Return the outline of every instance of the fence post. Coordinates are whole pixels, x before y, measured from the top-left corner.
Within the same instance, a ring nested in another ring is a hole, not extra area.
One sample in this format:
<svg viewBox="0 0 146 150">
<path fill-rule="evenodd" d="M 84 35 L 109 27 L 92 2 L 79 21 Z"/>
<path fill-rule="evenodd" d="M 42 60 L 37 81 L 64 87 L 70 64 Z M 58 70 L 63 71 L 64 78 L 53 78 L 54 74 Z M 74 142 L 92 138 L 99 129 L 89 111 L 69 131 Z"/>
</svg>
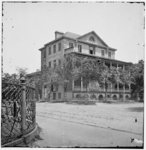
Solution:
<svg viewBox="0 0 146 150">
<path fill-rule="evenodd" d="M 26 125 L 26 90 L 25 79 L 23 76 L 20 81 L 21 81 L 22 89 L 22 97 L 21 110 L 21 116 L 22 118 L 21 123 L 22 123 L 21 127 L 22 135 L 24 135 L 24 133 Z"/>
</svg>

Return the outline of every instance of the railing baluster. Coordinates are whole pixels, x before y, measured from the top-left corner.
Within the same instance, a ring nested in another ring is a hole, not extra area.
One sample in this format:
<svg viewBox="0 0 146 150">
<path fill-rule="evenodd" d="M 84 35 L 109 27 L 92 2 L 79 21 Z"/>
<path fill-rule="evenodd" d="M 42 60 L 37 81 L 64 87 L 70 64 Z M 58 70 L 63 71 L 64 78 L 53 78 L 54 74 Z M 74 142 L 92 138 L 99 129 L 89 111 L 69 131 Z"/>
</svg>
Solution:
<svg viewBox="0 0 146 150">
<path fill-rule="evenodd" d="M 22 119 L 21 122 L 22 120 L 21 124 L 22 122 L 21 129 L 23 135 L 24 135 L 26 124 L 26 87 L 24 83 L 22 86 L 22 97 L 21 110 L 21 114 Z"/>
</svg>

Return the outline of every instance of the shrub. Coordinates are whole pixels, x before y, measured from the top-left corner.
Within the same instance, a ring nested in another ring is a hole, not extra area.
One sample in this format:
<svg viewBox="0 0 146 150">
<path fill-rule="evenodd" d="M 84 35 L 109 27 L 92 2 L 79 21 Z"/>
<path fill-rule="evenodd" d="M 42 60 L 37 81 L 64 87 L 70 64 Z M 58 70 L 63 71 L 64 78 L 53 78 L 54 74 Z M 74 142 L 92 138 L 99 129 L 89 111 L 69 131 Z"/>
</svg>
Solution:
<svg viewBox="0 0 146 150">
<path fill-rule="evenodd" d="M 97 99 L 96 95 L 94 94 L 93 94 L 89 97 L 92 99 Z"/>
<path fill-rule="evenodd" d="M 89 95 L 88 94 L 85 94 L 81 97 L 84 99 L 88 99 L 89 97 Z"/>
<path fill-rule="evenodd" d="M 117 95 L 113 95 L 113 100 L 117 100 Z"/>
<path fill-rule="evenodd" d="M 81 99 L 79 98 L 81 98 L 81 94 L 77 94 L 76 97 L 77 98 Z"/>
</svg>

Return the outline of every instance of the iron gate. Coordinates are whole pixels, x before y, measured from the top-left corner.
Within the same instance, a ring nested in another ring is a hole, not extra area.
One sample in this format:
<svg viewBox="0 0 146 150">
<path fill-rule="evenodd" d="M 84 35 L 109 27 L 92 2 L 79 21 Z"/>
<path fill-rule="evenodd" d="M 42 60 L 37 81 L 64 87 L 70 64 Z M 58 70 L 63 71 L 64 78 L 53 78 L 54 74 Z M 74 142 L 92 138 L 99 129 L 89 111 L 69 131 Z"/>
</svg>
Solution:
<svg viewBox="0 0 146 150">
<path fill-rule="evenodd" d="M 1 116 L 1 141 L 2 145 L 6 144 L 17 139 L 30 132 L 35 128 L 36 122 L 35 118 L 36 112 L 35 92 L 35 89 L 24 84 L 18 85 L 19 84 L 6 83 L 2 83 L 2 91 Z"/>
</svg>

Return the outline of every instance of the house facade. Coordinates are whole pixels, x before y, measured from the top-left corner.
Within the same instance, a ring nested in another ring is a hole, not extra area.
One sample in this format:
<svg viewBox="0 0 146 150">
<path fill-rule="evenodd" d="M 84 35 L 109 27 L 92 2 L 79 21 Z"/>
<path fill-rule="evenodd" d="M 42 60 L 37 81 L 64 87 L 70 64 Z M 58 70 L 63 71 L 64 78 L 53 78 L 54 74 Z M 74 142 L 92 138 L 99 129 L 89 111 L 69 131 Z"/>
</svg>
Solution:
<svg viewBox="0 0 146 150">
<path fill-rule="evenodd" d="M 120 67 L 124 69 L 132 63 L 125 62 L 118 60 L 115 59 L 115 55 L 116 49 L 109 46 L 93 31 L 90 32 L 83 35 L 80 35 L 69 32 L 64 33 L 56 31 L 55 34 L 55 38 L 54 40 L 47 43 L 41 48 L 39 49 L 41 53 L 41 71 L 43 72 L 44 69 L 48 67 L 50 68 L 55 67 L 63 63 L 63 58 L 64 60 L 65 55 L 72 54 L 76 55 L 80 57 L 90 57 L 94 59 L 96 59 L 103 62 L 109 67 L 113 66 L 116 67 Z M 68 99 L 75 99 L 80 97 L 84 97 L 88 96 L 92 99 L 99 100 L 104 99 L 105 91 L 105 87 L 101 88 L 98 84 L 99 83 L 89 83 L 88 90 L 88 94 L 84 86 L 84 82 L 81 78 L 78 82 L 74 81 L 69 82 L 69 87 L 67 91 L 64 91 L 64 87 L 61 86 L 63 85 L 59 85 L 57 89 L 52 92 L 52 100 L 62 101 L 65 97 Z M 125 100 L 130 98 L 131 97 L 130 93 L 131 89 L 130 90 L 130 85 L 122 85 L 119 83 L 115 84 L 108 85 L 107 96 L 108 99 L 121 99 Z M 43 87 L 42 88 L 42 94 L 43 98 L 47 100 L 48 94 L 47 84 L 44 83 Z"/>
</svg>

